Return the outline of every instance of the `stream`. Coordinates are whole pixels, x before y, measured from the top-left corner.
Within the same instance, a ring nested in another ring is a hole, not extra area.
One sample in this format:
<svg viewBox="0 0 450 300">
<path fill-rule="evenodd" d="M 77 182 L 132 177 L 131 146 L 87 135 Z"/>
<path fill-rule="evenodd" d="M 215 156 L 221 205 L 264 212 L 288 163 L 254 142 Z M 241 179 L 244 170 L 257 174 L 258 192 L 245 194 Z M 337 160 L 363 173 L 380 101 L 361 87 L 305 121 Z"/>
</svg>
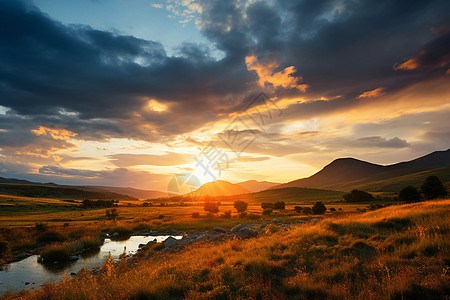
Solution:
<svg viewBox="0 0 450 300">
<path fill-rule="evenodd" d="M 0 271 L 0 297 L 8 292 L 17 292 L 34 288 L 39 289 L 44 283 L 48 282 L 55 283 L 66 278 L 70 278 L 72 273 L 77 273 L 80 269 L 85 268 L 91 270 L 96 267 L 102 266 L 110 254 L 115 261 L 125 250 L 126 254 L 132 255 L 136 253 L 139 248 L 139 244 L 145 244 L 155 239 L 160 243 L 171 236 L 166 234 L 163 236 L 131 236 L 128 240 L 117 241 L 109 239 L 105 239 L 104 244 L 97 251 L 81 255 L 79 260 L 70 262 L 46 265 L 38 263 L 38 255 L 32 255 L 20 261 L 14 262 L 6 266 L 5 269 Z M 180 240 L 183 236 L 173 236 L 175 238 Z"/>
</svg>

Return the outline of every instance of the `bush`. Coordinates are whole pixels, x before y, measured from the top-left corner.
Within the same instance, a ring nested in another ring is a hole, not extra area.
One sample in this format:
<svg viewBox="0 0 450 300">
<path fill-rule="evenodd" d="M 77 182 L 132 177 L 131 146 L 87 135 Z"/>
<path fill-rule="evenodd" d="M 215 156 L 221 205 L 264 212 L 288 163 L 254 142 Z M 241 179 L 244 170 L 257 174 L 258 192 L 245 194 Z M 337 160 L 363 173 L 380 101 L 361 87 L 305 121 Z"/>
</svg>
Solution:
<svg viewBox="0 0 450 300">
<path fill-rule="evenodd" d="M 48 224 L 43 222 L 36 222 L 35 225 L 35 229 L 38 231 L 43 232 L 41 231 L 46 231 L 48 227 Z"/>
<path fill-rule="evenodd" d="M 234 202 L 234 207 L 239 213 L 243 213 L 247 210 L 248 204 L 247 202 L 239 200 L 238 200 Z"/>
<path fill-rule="evenodd" d="M 50 232 L 45 232 L 39 235 L 37 239 L 38 242 L 41 243 L 47 243 L 62 242 L 66 240 L 66 237 L 60 233 L 58 232 L 48 231 Z"/>
<path fill-rule="evenodd" d="M 58 245 L 52 245 L 43 250 L 41 254 L 41 258 L 44 263 L 59 262 L 66 261 L 70 260 L 71 253 L 68 249 L 62 246 Z"/>
<path fill-rule="evenodd" d="M 231 210 L 227 210 L 227 212 L 226 210 L 222 216 L 223 218 L 228 219 L 232 217 L 232 215 Z"/>
<path fill-rule="evenodd" d="M 273 210 L 274 209 L 268 208 L 264 209 L 264 210 L 262 214 L 267 216 L 272 214 Z"/>
<path fill-rule="evenodd" d="M 219 202 L 212 202 L 206 201 L 208 202 L 204 202 L 204 210 L 208 212 L 213 213 L 213 214 L 219 212 L 219 206 L 220 206 Z"/>
<path fill-rule="evenodd" d="M 115 220 L 117 219 L 119 214 L 118 215 L 117 209 L 113 208 L 112 209 L 108 209 L 105 211 L 106 217 L 109 220 Z"/>
<path fill-rule="evenodd" d="M 417 189 L 414 187 L 409 185 L 409 186 L 404 187 L 399 193 L 398 197 L 399 201 L 406 202 L 416 202 L 420 200 L 421 198 L 421 196 Z"/>
<path fill-rule="evenodd" d="M 284 210 L 285 208 L 285 202 L 283 201 L 279 201 L 281 202 L 275 202 L 273 206 L 273 209 L 280 210 Z"/>
<path fill-rule="evenodd" d="M 5 254 L 9 252 L 9 243 L 6 241 L 0 241 L 0 256 L 2 256 L 7 255 Z"/>
<path fill-rule="evenodd" d="M 335 212 L 337 210 L 333 207 L 332 206 L 329 210 L 332 212 Z"/>
<path fill-rule="evenodd" d="M 303 209 L 303 213 L 306 214 L 312 214 L 312 209 L 309 207 L 304 207 Z"/>
<path fill-rule="evenodd" d="M 443 197 L 447 194 L 447 190 L 437 176 L 430 176 L 426 178 L 421 187 L 421 192 L 423 193 L 424 197 L 426 200 L 430 200 Z"/>
<path fill-rule="evenodd" d="M 349 193 L 345 194 L 343 197 L 345 201 L 350 202 L 364 202 L 373 200 L 373 195 L 369 193 L 365 192 L 361 190 L 354 189 Z"/>
<path fill-rule="evenodd" d="M 300 213 L 303 211 L 303 207 L 299 206 L 295 206 L 294 209 L 295 212 Z"/>
<path fill-rule="evenodd" d="M 274 204 L 272 203 L 267 202 L 263 202 L 262 204 L 261 202 L 261 207 L 263 210 L 268 209 L 272 209 L 274 208 Z"/>
<path fill-rule="evenodd" d="M 326 209 L 325 205 L 322 202 L 318 201 L 320 202 L 316 202 L 314 206 L 312 208 L 312 212 L 315 214 L 324 214 L 326 210 Z"/>
</svg>

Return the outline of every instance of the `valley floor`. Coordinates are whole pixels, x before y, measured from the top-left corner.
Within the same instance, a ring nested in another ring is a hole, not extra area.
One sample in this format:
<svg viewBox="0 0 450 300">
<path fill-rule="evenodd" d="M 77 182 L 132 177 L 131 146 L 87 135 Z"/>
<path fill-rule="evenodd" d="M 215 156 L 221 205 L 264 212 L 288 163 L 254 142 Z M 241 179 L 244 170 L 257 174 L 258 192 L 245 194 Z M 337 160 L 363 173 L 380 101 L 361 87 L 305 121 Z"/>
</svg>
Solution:
<svg viewBox="0 0 450 300">
<path fill-rule="evenodd" d="M 450 294 L 450 200 L 438 200 L 411 204 L 395 205 L 369 212 L 329 216 L 322 219 L 284 227 L 282 222 L 271 223 L 258 228 L 262 233 L 255 238 L 218 240 L 205 239 L 177 250 L 173 249 L 161 251 L 162 247 L 157 244 L 142 251 L 132 259 L 122 259 L 119 264 L 106 263 L 100 272 L 81 271 L 76 277 L 54 285 L 48 284 L 38 291 L 5 296 L 5 298 L 42 299 L 325 299 L 448 299 Z"/>
</svg>

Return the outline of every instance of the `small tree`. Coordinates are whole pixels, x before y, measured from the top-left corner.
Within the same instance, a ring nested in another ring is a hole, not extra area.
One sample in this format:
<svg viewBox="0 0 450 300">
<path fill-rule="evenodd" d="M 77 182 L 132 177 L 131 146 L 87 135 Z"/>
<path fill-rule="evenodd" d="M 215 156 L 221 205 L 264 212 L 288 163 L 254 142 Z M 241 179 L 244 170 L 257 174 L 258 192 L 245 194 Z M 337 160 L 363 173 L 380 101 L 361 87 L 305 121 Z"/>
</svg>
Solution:
<svg viewBox="0 0 450 300">
<path fill-rule="evenodd" d="M 439 179 L 438 177 L 434 176 L 430 176 L 426 178 L 421 187 L 421 191 L 423 194 L 425 199 L 428 200 L 444 197 L 447 193 L 447 191 L 445 187 Z"/>
<path fill-rule="evenodd" d="M 285 208 L 285 202 L 283 201 L 278 201 L 280 202 L 275 202 L 273 208 L 273 209 L 278 210 L 284 210 Z"/>
<path fill-rule="evenodd" d="M 118 213 L 117 209 L 115 208 L 111 208 L 113 209 L 106 209 L 105 214 L 106 214 L 106 218 L 109 220 L 115 220 L 117 219 L 119 214 Z"/>
<path fill-rule="evenodd" d="M 406 202 L 416 202 L 420 200 L 421 196 L 418 190 L 414 187 L 409 185 L 409 186 L 404 187 L 399 193 L 398 197 L 399 201 Z"/>
<path fill-rule="evenodd" d="M 234 207 L 239 213 L 243 213 L 247 210 L 248 204 L 247 202 L 239 200 L 238 200 L 234 202 Z"/>
<path fill-rule="evenodd" d="M 326 210 L 326 209 L 325 205 L 322 202 L 318 201 L 320 202 L 316 202 L 314 206 L 312 208 L 312 212 L 315 214 L 324 214 Z"/>
<path fill-rule="evenodd" d="M 219 208 L 220 204 L 219 202 L 212 202 L 206 201 L 208 202 L 204 202 L 204 210 L 208 212 L 213 213 L 213 214 L 219 212 Z"/>
</svg>

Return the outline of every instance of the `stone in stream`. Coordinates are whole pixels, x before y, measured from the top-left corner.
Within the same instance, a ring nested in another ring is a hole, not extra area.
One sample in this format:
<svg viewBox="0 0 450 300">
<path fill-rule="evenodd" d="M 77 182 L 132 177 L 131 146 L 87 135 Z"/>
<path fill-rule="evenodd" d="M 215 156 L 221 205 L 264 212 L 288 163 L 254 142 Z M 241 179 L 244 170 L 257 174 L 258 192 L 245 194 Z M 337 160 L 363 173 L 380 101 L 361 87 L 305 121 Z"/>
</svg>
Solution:
<svg viewBox="0 0 450 300">
<path fill-rule="evenodd" d="M 178 241 L 174 238 L 172 237 L 168 237 L 164 242 L 164 246 L 167 248 L 173 247 L 173 246 L 177 245 Z"/>
</svg>

